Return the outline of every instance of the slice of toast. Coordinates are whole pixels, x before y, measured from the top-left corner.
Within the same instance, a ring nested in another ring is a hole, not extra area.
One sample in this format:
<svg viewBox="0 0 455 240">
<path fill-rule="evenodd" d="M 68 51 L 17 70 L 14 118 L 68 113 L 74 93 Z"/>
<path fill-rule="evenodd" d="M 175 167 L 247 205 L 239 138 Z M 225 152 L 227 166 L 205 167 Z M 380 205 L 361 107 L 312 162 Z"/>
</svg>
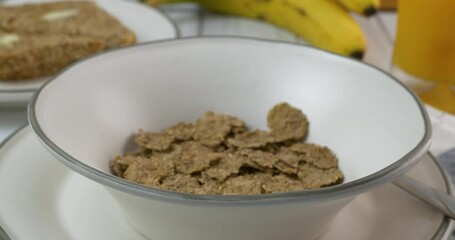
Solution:
<svg viewBox="0 0 455 240">
<path fill-rule="evenodd" d="M 0 33 L 0 79 L 13 80 L 27 79 L 50 75 L 54 74 L 76 60 L 101 51 L 105 48 L 105 42 L 97 38 L 82 36 L 54 35 L 47 35 L 43 36 L 37 35 L 28 35 L 5 33 Z"/>
<path fill-rule="evenodd" d="M 87 36 L 103 38 L 106 41 L 109 48 L 119 46 L 131 44 L 136 41 L 135 34 L 125 27 L 116 19 L 103 10 L 98 7 L 95 3 L 86 1 L 81 1 L 77 2 L 55 2 L 35 4 L 27 4 L 19 6 L 5 7 L 0 7 L 0 29 L 10 32 L 33 34 L 67 34 L 73 36 Z"/>
<path fill-rule="evenodd" d="M 34 4 L 28 4 L 17 6 L 6 6 L 0 7 L 0 80 L 15 80 L 35 78 L 54 74 L 72 62 L 89 55 L 110 48 L 133 44 L 136 40 L 135 34 L 121 24 L 118 20 L 99 8 L 95 3 L 86 1 L 73 2 L 54 2 Z"/>
</svg>

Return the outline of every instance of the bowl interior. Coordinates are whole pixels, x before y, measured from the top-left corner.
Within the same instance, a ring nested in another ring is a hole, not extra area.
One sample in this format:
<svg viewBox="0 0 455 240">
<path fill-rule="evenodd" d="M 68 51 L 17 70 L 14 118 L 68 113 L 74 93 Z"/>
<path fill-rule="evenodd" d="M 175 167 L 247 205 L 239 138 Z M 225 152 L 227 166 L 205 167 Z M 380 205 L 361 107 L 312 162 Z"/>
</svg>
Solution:
<svg viewBox="0 0 455 240">
<path fill-rule="evenodd" d="M 413 96 L 397 82 L 378 70 L 361 63 L 307 47 L 247 39 L 223 38 L 205 38 L 162 42 L 143 45 L 101 54 L 79 63 L 65 71 L 43 88 L 37 98 L 34 107 L 37 123 L 48 138 L 62 150 L 83 163 L 105 172 L 109 173 L 109 160 L 131 148 L 132 138 L 138 129 L 159 131 L 172 124 L 182 121 L 193 121 L 208 110 L 238 116 L 254 128 L 266 129 L 266 112 L 278 102 L 286 101 L 304 111 L 310 120 L 310 133 L 307 141 L 329 146 L 337 154 L 347 182 L 372 174 L 392 164 L 417 146 L 425 134 L 425 121 L 421 109 Z"/>
</svg>

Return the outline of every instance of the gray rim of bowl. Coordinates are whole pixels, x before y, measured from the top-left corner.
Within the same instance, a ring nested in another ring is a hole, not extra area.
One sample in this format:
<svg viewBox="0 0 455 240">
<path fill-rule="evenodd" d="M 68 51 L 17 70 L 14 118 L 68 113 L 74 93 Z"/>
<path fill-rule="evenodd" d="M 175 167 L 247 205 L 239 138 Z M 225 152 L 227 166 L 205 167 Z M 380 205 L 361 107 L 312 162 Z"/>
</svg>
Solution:
<svg viewBox="0 0 455 240">
<path fill-rule="evenodd" d="M 180 33 L 179 29 L 174 21 L 171 20 L 169 16 L 164 13 L 161 9 L 153 7 L 143 3 L 141 3 L 138 1 L 122 1 L 128 4 L 139 5 L 143 7 L 145 7 L 161 16 L 162 17 L 167 20 L 167 21 L 172 27 L 174 31 L 174 37 L 175 39 L 180 38 L 181 33 Z M 35 93 L 35 91 L 39 90 L 42 86 L 41 86 L 37 88 L 32 88 L 17 90 L 0 90 L 0 94 L 12 94 L 27 93 L 31 95 Z M 99 54 L 94 54 L 96 55 L 91 55 L 80 59 L 68 66 L 71 66 L 78 62 L 83 61 Z M 164 41 L 162 40 L 151 40 L 153 41 L 149 41 L 142 43 L 136 45 L 154 42 L 155 41 Z M 59 75 L 60 74 L 56 74 L 58 75 L 52 76 L 50 78 L 43 86 L 49 81 Z M 25 104 L 28 101 L 24 101 Z M 114 50 L 119 50 L 117 49 L 111 49 Z M 105 52 L 112 51 L 110 50 L 109 50 Z M 122 47 L 120 48 L 124 48 L 126 47 Z"/>
<path fill-rule="evenodd" d="M 450 217 L 445 216 L 442 221 L 438 228 L 431 238 L 433 240 L 437 240 L 442 239 L 448 235 L 452 233 L 453 226 L 454 222 Z M 441 165 L 431 153 L 428 153 L 433 162 L 436 164 L 443 177 L 444 182 L 446 186 L 446 192 L 453 196 L 454 192 L 454 186 L 448 174 Z M 21 132 L 27 128 L 28 124 L 25 124 L 17 129 L 6 138 L 0 143 L 0 152 L 4 146 Z M 4 240 L 10 239 L 6 233 L 4 229 L 3 230 L 0 225 L 0 239 L 6 239 Z"/>
<path fill-rule="evenodd" d="M 130 182 L 110 174 L 91 167 L 71 156 L 49 139 L 42 129 L 37 119 L 35 110 L 36 104 L 41 92 L 50 84 L 62 74 L 77 64 L 77 63 L 70 65 L 66 69 L 43 85 L 33 96 L 28 106 L 28 115 L 29 121 L 33 129 L 40 139 L 42 143 L 66 165 L 77 172 L 87 177 L 100 183 L 118 190 L 143 197 L 164 199 L 168 201 L 193 200 L 198 201 L 205 201 L 209 200 L 211 203 L 230 202 L 248 203 L 260 201 L 292 200 L 309 201 L 320 199 L 322 196 L 327 197 L 331 196 L 341 198 L 348 197 L 360 192 L 366 191 L 370 188 L 393 180 L 414 166 L 429 147 L 430 143 L 432 130 L 429 117 L 421 102 L 414 93 L 398 80 L 386 72 L 376 67 L 356 59 L 348 58 L 334 53 L 308 46 L 272 40 L 267 40 L 249 37 L 222 37 L 215 36 L 211 37 L 196 37 L 181 39 L 164 40 L 151 43 L 144 43 L 119 49 L 115 49 L 91 56 L 87 59 L 100 57 L 104 55 L 108 56 L 112 52 L 123 51 L 133 48 L 138 48 L 146 46 L 158 47 L 162 44 L 179 43 L 183 43 L 187 41 L 200 41 L 221 40 L 245 42 L 253 42 L 282 45 L 291 47 L 304 48 L 341 59 L 343 61 L 349 61 L 369 67 L 384 74 L 394 81 L 406 91 L 414 100 L 418 106 L 424 123 L 425 132 L 422 138 L 419 142 L 412 150 L 389 166 L 365 177 L 349 182 L 338 185 L 312 190 L 304 190 L 292 192 L 257 195 L 204 195 L 176 192 L 147 187 L 136 183 Z"/>
</svg>

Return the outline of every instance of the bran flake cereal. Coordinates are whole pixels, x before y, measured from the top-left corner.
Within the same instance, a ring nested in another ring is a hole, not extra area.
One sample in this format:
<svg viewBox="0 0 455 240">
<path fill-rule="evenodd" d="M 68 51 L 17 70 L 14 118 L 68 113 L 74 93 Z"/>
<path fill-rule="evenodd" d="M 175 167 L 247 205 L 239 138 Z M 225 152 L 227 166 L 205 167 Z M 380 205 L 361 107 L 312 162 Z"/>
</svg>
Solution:
<svg viewBox="0 0 455 240">
<path fill-rule="evenodd" d="M 327 147 L 303 142 L 308 133 L 309 121 L 303 112 L 287 103 L 279 103 L 270 110 L 267 116 L 267 124 L 270 130 L 247 129 L 244 121 L 238 118 L 223 114 L 217 114 L 209 111 L 204 116 L 192 123 L 179 123 L 168 128 L 161 132 L 146 132 L 140 129 L 135 138 L 138 148 L 137 152 L 117 156 L 111 163 L 111 170 L 113 174 L 124 179 L 151 187 L 167 190 L 195 194 L 224 195 L 262 194 L 286 192 L 325 187 L 341 183 L 344 177 L 342 172 L 338 168 L 338 160 L 334 153 Z"/>
</svg>

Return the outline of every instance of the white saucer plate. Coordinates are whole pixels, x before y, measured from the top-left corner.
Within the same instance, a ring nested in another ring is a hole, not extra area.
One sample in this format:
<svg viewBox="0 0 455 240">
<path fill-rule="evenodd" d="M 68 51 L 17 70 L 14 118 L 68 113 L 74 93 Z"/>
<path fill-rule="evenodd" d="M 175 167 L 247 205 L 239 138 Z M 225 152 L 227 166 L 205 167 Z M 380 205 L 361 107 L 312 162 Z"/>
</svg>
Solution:
<svg viewBox="0 0 455 240">
<path fill-rule="evenodd" d="M 115 0 L 95 0 L 99 6 L 121 21 L 127 27 L 133 31 L 136 35 L 138 43 L 142 43 L 152 41 L 168 39 L 172 39 L 178 37 L 178 31 L 173 22 L 158 10 L 141 3 L 133 1 Z M 35 91 L 41 87 L 50 77 L 43 78 L 17 81 L 0 81 L 0 107 L 22 107 L 26 105 L 28 101 Z M 3 5 L 17 5 L 27 3 L 34 3 L 45 2 L 45 0 L 7 0 L 0 3 Z M 47 0 L 46 2 L 55 1 L 53 0 Z"/>
<path fill-rule="evenodd" d="M 45 150 L 34 135 L 30 127 L 26 126 L 11 137 L 0 146 L 0 224 L 14 240 L 41 239 L 108 239 L 112 240 L 137 239 L 145 239 L 125 222 L 120 208 L 104 187 L 72 171 L 63 165 Z M 361 195 L 345 207 L 337 217 L 331 230 L 320 239 L 325 240 L 334 239 L 365 240 L 412 240 L 447 239 L 452 229 L 453 222 L 440 213 L 391 184 Z M 407 175 L 430 186 L 452 194 L 453 188 L 447 177 L 433 157 L 426 155 L 422 161 Z"/>
</svg>

